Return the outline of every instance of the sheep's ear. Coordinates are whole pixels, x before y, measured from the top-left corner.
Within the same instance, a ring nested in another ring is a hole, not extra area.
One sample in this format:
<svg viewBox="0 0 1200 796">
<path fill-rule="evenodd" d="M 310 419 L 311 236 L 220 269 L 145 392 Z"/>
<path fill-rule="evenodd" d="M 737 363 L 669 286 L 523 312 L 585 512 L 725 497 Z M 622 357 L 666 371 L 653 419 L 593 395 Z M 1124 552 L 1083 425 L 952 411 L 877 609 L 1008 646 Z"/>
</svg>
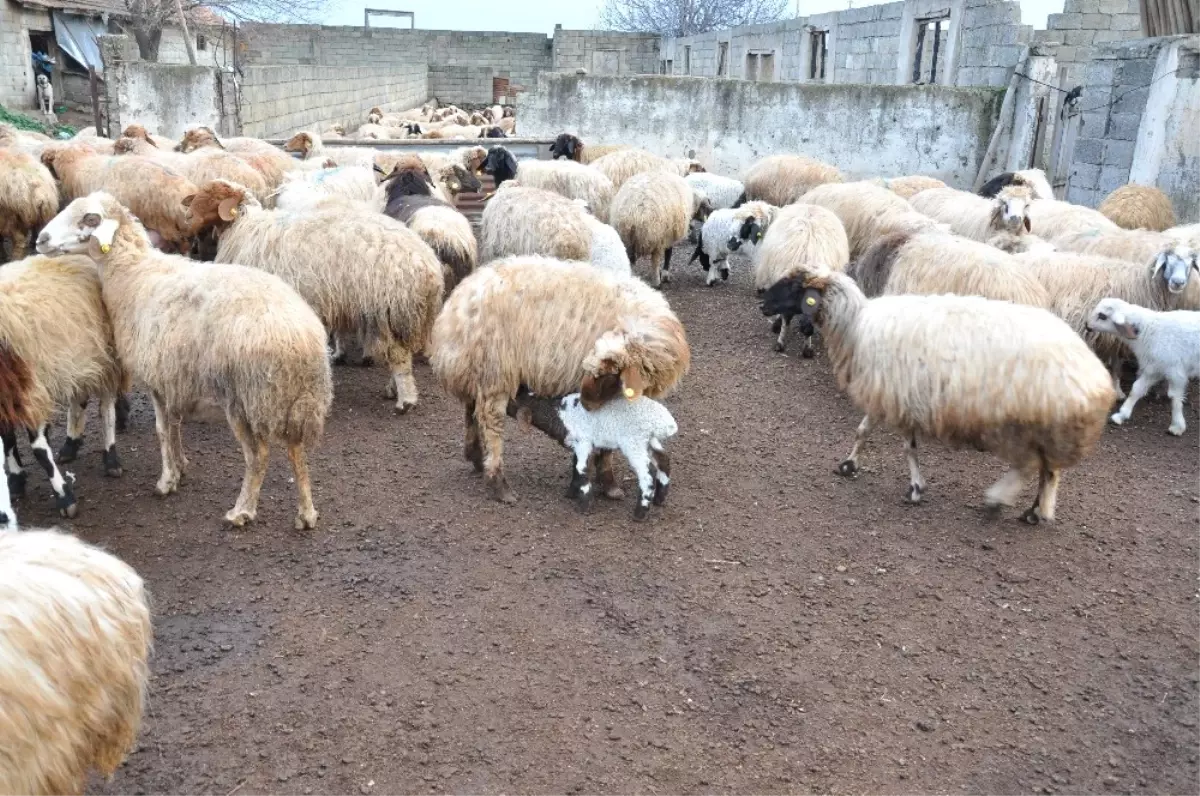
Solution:
<svg viewBox="0 0 1200 796">
<path fill-rule="evenodd" d="M 626 399 L 632 401 L 641 397 L 645 388 L 645 383 L 641 370 L 633 366 L 624 369 L 621 373 L 621 381 L 623 385 L 623 393 Z"/>
<path fill-rule="evenodd" d="M 1031 221 L 1027 215 L 1023 221 L 1026 232 L 1031 232 Z"/>
<path fill-rule="evenodd" d="M 218 206 L 218 215 L 221 220 L 227 222 L 232 222 L 238 216 L 238 206 L 241 201 L 241 197 L 229 197 L 221 201 Z"/>
<path fill-rule="evenodd" d="M 88 242 L 89 255 L 96 259 L 110 251 L 116 233 L 120 224 L 114 219 L 103 219 L 91 232 Z"/>
<path fill-rule="evenodd" d="M 804 289 L 801 299 L 800 310 L 801 314 L 810 319 L 815 317 L 820 308 L 823 297 L 821 291 L 815 288 L 810 287 Z"/>
<path fill-rule="evenodd" d="M 1124 337 L 1130 340 L 1136 340 L 1140 332 L 1140 330 L 1136 324 L 1127 320 L 1123 314 L 1113 316 L 1112 321 L 1115 329 Z"/>
<path fill-rule="evenodd" d="M 1164 269 L 1167 263 L 1168 256 L 1168 252 L 1164 250 L 1157 255 L 1152 267 L 1152 276 L 1154 276 Z"/>
<path fill-rule="evenodd" d="M 195 198 L 196 194 L 190 194 L 186 196 L 181 200 L 182 206 L 187 207 L 191 206 Z"/>
</svg>

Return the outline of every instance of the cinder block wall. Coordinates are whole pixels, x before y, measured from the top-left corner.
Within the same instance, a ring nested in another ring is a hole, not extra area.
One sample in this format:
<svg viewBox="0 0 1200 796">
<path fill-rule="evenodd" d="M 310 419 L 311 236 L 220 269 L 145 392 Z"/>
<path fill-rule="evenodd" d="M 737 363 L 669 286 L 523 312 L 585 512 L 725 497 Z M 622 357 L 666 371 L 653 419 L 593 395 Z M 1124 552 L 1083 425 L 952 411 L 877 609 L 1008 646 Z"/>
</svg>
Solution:
<svg viewBox="0 0 1200 796">
<path fill-rule="evenodd" d="M 386 110 L 401 110 L 422 104 L 428 97 L 427 67 L 422 63 L 390 65 L 385 69 L 365 66 L 347 67 L 315 66 L 245 66 L 242 84 L 241 122 L 244 135 L 259 137 L 285 137 L 300 129 L 322 129 L 337 123 L 353 127 L 363 122 L 367 110 L 376 105 Z"/>
<path fill-rule="evenodd" d="M 428 91 L 430 97 L 436 97 L 441 103 L 452 103 L 458 105 L 478 105 L 491 104 L 493 100 L 493 86 L 492 81 L 496 71 L 490 67 L 432 65 L 428 65 Z"/>
<path fill-rule="evenodd" d="M 614 74 L 650 74 L 658 72 L 659 36 L 655 34 L 623 33 L 609 31 L 556 29 L 553 40 L 553 52 L 552 61 L 554 71 L 573 71 L 582 68 L 593 74 L 600 74 L 615 61 L 616 67 Z"/>
<path fill-rule="evenodd" d="M 1102 46 L 1107 43 L 1143 38 L 1138 0 L 1066 0 L 1063 13 L 1049 15 L 1046 30 L 1036 32 L 1038 42 L 1057 42 L 1061 44 L 1054 53 L 1060 66 L 1065 67 L 1068 86 L 1081 85 L 1086 78 L 1087 65 L 1097 57 Z"/>
</svg>

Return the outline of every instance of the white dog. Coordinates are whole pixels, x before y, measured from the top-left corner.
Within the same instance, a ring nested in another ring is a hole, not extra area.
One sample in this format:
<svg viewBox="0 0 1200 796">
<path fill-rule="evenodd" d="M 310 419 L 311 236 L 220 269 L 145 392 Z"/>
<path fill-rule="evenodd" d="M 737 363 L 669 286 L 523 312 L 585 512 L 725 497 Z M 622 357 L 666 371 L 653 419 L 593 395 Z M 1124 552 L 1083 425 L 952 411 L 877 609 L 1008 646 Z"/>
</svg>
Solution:
<svg viewBox="0 0 1200 796">
<path fill-rule="evenodd" d="M 46 75 L 41 74 L 36 77 L 36 87 L 38 110 L 47 118 L 57 122 L 53 109 L 53 87 L 50 81 Z"/>
</svg>

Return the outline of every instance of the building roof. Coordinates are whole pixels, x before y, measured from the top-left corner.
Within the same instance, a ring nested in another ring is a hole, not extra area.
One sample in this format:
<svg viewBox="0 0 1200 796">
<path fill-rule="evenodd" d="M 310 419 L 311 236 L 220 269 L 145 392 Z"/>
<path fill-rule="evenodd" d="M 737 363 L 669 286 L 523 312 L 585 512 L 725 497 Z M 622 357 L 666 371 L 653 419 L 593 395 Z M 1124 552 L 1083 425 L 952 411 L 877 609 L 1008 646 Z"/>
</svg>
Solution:
<svg viewBox="0 0 1200 796">
<path fill-rule="evenodd" d="M 113 16 L 128 17 L 130 13 L 122 0 L 14 0 L 23 6 L 38 9 L 53 10 L 88 15 L 108 14 Z"/>
</svg>

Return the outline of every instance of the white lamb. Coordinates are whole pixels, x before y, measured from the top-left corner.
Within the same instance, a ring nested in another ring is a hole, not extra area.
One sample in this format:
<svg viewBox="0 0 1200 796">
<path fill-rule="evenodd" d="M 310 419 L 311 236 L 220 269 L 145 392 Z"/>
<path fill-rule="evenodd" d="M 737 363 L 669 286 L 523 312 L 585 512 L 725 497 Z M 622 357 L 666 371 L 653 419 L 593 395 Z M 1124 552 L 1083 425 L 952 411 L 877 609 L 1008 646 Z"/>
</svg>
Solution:
<svg viewBox="0 0 1200 796">
<path fill-rule="evenodd" d="M 745 188 L 741 181 L 709 172 L 698 172 L 685 175 L 685 179 L 695 192 L 700 193 L 708 198 L 714 209 L 732 208 L 745 201 Z"/>
<path fill-rule="evenodd" d="M 706 285 L 712 287 L 720 279 L 728 281 L 730 270 L 728 261 L 734 251 L 739 251 L 751 258 L 758 241 L 752 236 L 744 240 L 740 237 L 740 232 L 748 217 L 740 208 L 725 208 L 716 210 L 704 222 L 701 228 L 698 243 L 689 263 L 699 259 L 702 267 L 706 272 Z M 761 230 L 757 237 L 761 240 Z M 731 248 L 731 242 L 736 243 Z"/>
<path fill-rule="evenodd" d="M 1200 378 L 1200 312 L 1181 310 L 1159 312 L 1110 297 L 1099 301 L 1087 323 L 1089 330 L 1119 335 L 1134 353 L 1138 362 L 1138 376 L 1121 408 L 1109 418 L 1115 425 L 1121 425 L 1130 418 L 1134 406 L 1160 381 L 1166 380 L 1172 407 L 1172 421 L 1167 431 L 1174 436 L 1181 436 L 1186 428 L 1183 410 L 1183 401 L 1189 380 Z"/>
<path fill-rule="evenodd" d="M 660 506 L 665 503 L 669 487 L 670 460 L 663 446 L 664 441 L 677 434 L 678 426 L 667 408 L 655 400 L 639 395 L 631 388 L 626 388 L 625 398 L 615 397 L 593 411 L 583 407 L 580 393 L 572 393 L 556 401 L 538 397 L 523 389 L 515 399 L 519 406 L 518 417 L 551 435 L 573 451 L 573 474 L 568 493 L 585 510 L 589 507 L 594 493 L 591 482 L 591 461 L 593 452 L 620 450 L 637 476 L 640 494 L 634 514 L 636 520 L 648 517 L 651 502 Z M 548 401 L 556 417 L 548 417 Z"/>
</svg>

